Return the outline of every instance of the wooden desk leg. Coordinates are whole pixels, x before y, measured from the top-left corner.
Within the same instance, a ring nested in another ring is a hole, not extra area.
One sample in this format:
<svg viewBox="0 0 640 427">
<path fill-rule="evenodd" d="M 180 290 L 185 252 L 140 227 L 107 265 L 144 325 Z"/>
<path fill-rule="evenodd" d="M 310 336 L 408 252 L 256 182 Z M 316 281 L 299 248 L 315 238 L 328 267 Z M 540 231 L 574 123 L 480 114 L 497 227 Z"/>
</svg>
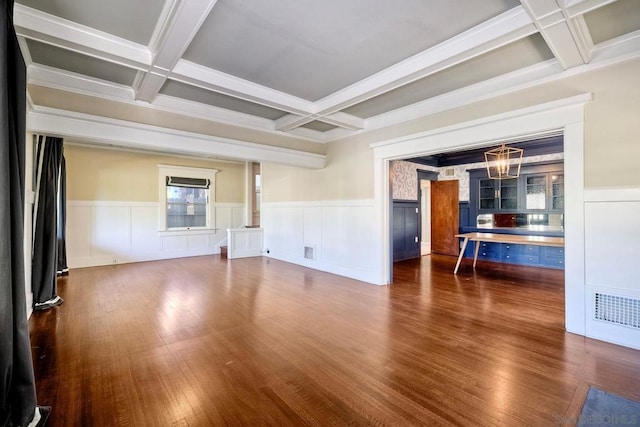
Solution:
<svg viewBox="0 0 640 427">
<path fill-rule="evenodd" d="M 477 258 L 479 250 L 480 244 L 481 242 L 477 240 L 473 242 L 476 244 L 475 245 L 474 256 L 473 268 L 475 269 L 476 268 Z"/>
<path fill-rule="evenodd" d="M 464 254 L 469 238 L 465 236 L 460 253 L 454 270 L 454 274 L 457 274 L 461 261 L 464 256 Z"/>
</svg>

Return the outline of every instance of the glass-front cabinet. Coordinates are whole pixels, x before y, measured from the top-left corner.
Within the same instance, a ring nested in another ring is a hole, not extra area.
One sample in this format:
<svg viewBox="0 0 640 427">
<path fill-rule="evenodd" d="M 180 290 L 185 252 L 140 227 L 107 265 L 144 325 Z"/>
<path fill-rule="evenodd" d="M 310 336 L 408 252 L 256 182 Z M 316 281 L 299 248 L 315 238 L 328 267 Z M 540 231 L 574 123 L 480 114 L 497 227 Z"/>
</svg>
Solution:
<svg viewBox="0 0 640 427">
<path fill-rule="evenodd" d="M 524 210 L 529 211 L 555 211 L 553 212 L 563 211 L 564 207 L 564 177 L 563 173 L 555 172 L 540 174 L 531 174 L 523 176 L 524 194 Z"/>
<path fill-rule="evenodd" d="M 556 211 L 564 211 L 564 174 L 560 173 L 551 174 L 551 210 Z"/>
<path fill-rule="evenodd" d="M 479 206 L 480 210 L 493 210 L 497 208 L 497 203 L 496 181 L 492 179 L 479 179 Z"/>
<path fill-rule="evenodd" d="M 547 176 L 543 174 L 541 175 L 528 175 L 524 177 L 525 193 L 525 210 L 543 210 L 547 209 Z"/>
<path fill-rule="evenodd" d="M 478 180 L 478 203 L 479 210 L 484 211 L 507 210 L 516 210 L 518 207 L 518 183 L 517 179 L 510 179 L 498 180 L 486 178 Z"/>
<path fill-rule="evenodd" d="M 502 212 L 543 213 L 562 213 L 564 209 L 564 178 L 562 162 L 546 162 L 542 163 L 522 165 L 520 177 L 513 179 L 505 179 L 501 180 L 489 179 L 484 169 L 470 170 L 470 208 L 477 214 L 498 213 Z"/>
<path fill-rule="evenodd" d="M 500 191 L 499 190 L 500 206 L 500 210 L 514 210 L 518 208 L 518 179 L 504 179 L 499 181 L 499 185 Z"/>
</svg>

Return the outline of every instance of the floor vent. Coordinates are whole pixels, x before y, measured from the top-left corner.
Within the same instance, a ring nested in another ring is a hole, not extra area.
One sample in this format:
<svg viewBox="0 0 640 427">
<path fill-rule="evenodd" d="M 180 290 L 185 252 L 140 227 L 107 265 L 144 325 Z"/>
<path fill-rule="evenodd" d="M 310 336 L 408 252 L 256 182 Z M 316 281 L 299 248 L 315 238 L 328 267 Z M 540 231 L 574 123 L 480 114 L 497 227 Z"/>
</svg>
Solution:
<svg viewBox="0 0 640 427">
<path fill-rule="evenodd" d="M 314 256 L 314 247 L 306 246 L 304 248 L 304 257 L 307 259 L 312 259 L 312 261 L 315 257 Z"/>
<path fill-rule="evenodd" d="M 631 298 L 611 295 L 595 292 L 595 319 L 640 329 L 640 300 Z"/>
</svg>

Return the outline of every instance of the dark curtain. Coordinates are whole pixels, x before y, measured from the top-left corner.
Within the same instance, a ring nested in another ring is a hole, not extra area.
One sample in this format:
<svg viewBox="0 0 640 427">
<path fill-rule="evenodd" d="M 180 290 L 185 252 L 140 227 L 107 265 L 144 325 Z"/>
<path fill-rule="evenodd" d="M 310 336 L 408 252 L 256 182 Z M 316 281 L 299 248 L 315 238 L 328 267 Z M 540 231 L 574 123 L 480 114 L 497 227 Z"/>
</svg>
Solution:
<svg viewBox="0 0 640 427">
<path fill-rule="evenodd" d="M 25 159 L 26 71 L 13 26 L 13 0 L 3 0 L 0 12 L 0 148 L 0 320 L 0 420 L 3 426 L 25 426 L 34 418 L 36 407 L 36 394 L 28 327 L 25 288 L 24 253 L 24 192 L 25 188 L 24 171 Z"/>
<path fill-rule="evenodd" d="M 68 269 L 66 253 L 66 164 L 63 151 L 61 157 L 61 163 L 59 177 L 57 199 L 57 275 L 64 275 L 68 274 Z"/>
<path fill-rule="evenodd" d="M 36 179 L 36 197 L 34 207 L 34 232 L 32 266 L 32 284 L 34 296 L 34 309 L 39 310 L 53 307 L 60 304 L 62 300 L 57 294 L 58 246 L 58 187 L 63 155 L 63 142 L 62 138 L 39 136 L 36 146 L 36 160 L 37 164 Z"/>
</svg>

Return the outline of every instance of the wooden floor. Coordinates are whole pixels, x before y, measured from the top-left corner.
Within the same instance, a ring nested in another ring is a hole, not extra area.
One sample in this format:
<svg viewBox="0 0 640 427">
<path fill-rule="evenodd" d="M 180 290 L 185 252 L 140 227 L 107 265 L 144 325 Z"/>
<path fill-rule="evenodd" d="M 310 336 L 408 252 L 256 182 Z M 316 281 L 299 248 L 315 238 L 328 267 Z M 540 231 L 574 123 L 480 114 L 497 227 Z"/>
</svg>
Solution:
<svg viewBox="0 0 640 427">
<path fill-rule="evenodd" d="M 480 266 L 474 274 L 467 265 L 454 277 L 455 257 L 432 256 L 396 264 L 394 286 L 379 287 L 273 260 L 255 258 L 225 262 L 218 255 L 183 259 L 72 270 L 58 285 L 65 304 L 46 312 L 35 312 L 30 322 L 39 404 L 53 406 L 49 426 L 353 425 L 573 425 L 590 385 L 640 401 L 640 352 L 563 332 L 563 272 L 546 269 Z"/>
</svg>

